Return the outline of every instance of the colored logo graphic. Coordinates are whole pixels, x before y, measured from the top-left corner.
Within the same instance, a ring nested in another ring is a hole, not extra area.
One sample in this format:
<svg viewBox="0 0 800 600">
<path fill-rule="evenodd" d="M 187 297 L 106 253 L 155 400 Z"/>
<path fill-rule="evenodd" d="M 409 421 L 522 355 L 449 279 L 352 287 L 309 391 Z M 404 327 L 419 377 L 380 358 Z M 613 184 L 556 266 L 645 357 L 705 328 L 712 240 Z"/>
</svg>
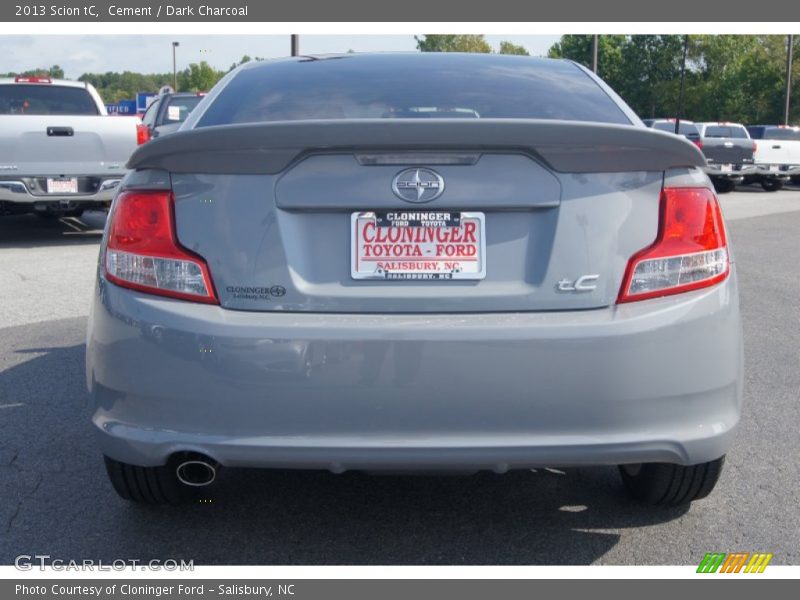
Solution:
<svg viewBox="0 0 800 600">
<path fill-rule="evenodd" d="M 741 552 L 737 553 L 706 553 L 699 565 L 696 572 L 701 573 L 763 573 L 769 563 L 773 557 L 773 553 L 754 553 Z"/>
</svg>

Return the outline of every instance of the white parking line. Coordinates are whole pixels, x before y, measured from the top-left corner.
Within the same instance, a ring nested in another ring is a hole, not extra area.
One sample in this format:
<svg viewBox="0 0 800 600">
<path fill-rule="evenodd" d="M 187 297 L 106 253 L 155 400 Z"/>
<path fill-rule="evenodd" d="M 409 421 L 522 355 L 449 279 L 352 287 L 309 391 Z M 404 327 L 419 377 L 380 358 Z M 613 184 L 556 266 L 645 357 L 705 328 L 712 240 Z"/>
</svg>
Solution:
<svg viewBox="0 0 800 600">
<path fill-rule="evenodd" d="M 8 404 L 0 405 L 0 409 L 9 408 L 19 407 L 24 406 L 24 403 L 15 403 L 11 404 Z"/>
</svg>

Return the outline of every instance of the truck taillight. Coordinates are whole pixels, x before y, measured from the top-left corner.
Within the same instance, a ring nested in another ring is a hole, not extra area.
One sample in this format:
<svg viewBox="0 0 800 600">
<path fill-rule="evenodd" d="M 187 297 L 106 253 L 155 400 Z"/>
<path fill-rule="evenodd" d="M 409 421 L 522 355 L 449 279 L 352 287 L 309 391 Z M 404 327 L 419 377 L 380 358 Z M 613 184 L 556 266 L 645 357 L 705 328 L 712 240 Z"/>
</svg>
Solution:
<svg viewBox="0 0 800 600">
<path fill-rule="evenodd" d="M 208 266 L 203 258 L 182 247 L 178 242 L 175 227 L 174 200 L 170 191 L 125 191 L 116 199 L 111 217 L 104 263 L 106 279 L 120 286 L 159 295 L 206 303 L 218 304 Z"/>
<path fill-rule="evenodd" d="M 629 262 L 618 299 L 619 303 L 634 301 L 685 292 L 713 285 L 723 280 L 729 275 L 730 269 L 725 229 L 718 201 L 712 190 L 704 188 L 664 188 L 661 193 L 659 228 L 655 242 L 632 257 Z"/>
<path fill-rule="evenodd" d="M 138 123 L 136 129 L 137 141 L 137 145 L 141 145 L 147 142 L 151 139 L 151 135 L 149 126 L 142 123 Z"/>
<path fill-rule="evenodd" d="M 754 154 L 757 150 L 757 142 L 753 141 L 752 144 L 752 150 Z"/>
<path fill-rule="evenodd" d="M 698 139 L 693 140 L 694 144 L 701 150 L 703 149 L 703 144 L 702 140 L 698 138 Z"/>
<path fill-rule="evenodd" d="M 16 76 L 15 79 L 15 83 L 23 83 L 46 84 L 51 84 L 53 80 L 49 77 L 35 76 Z"/>
</svg>

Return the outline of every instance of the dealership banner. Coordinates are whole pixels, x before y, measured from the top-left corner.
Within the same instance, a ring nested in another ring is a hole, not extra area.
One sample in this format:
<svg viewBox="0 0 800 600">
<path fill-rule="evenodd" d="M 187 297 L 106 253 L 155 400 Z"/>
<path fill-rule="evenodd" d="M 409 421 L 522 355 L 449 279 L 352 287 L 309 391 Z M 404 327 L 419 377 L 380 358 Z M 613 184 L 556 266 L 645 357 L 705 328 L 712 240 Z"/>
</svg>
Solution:
<svg viewBox="0 0 800 600">
<path fill-rule="evenodd" d="M 413 600 L 455 598 L 462 600 L 484 600 L 497 597 L 506 600 L 527 600 L 553 597 L 592 598 L 603 597 L 604 593 L 651 600 L 672 600 L 697 594 L 699 582 L 685 579 L 665 580 L 640 579 L 622 580 L 555 580 L 551 579 L 497 580 L 388 580 L 384 579 L 368 580 L 336 579 L 286 580 L 80 580 L 66 578 L 62 580 L 48 579 L 0 580 L 0 596 L 5 600 L 82 600 L 93 598 L 104 600 L 170 600 L 208 598 L 231 600 L 237 599 L 312 600 Z M 742 597 L 790 597 L 789 590 L 792 580 L 768 579 L 764 580 L 721 578 L 713 584 L 703 583 L 708 594 Z M 785 590 L 786 596 L 779 596 Z"/>
<path fill-rule="evenodd" d="M 369 0 L 307 0 L 303 2 L 287 2 L 280 0 L 183 0 L 172 2 L 153 0 L 62 0 L 56 3 L 33 2 L 3 3 L 0 7 L 0 21 L 37 22 L 202 22 L 250 21 L 267 22 L 347 22 L 392 21 L 429 23 L 438 21 L 455 22 L 673 22 L 690 20 L 694 22 L 800 22 L 800 3 L 783 0 L 761 0 L 757 3 L 740 0 L 672 0 L 668 3 L 656 4 L 639 0 L 562 0 L 557 2 L 494 0 L 490 3 L 471 3 L 454 0 L 404 0 L 400 3 Z"/>
</svg>

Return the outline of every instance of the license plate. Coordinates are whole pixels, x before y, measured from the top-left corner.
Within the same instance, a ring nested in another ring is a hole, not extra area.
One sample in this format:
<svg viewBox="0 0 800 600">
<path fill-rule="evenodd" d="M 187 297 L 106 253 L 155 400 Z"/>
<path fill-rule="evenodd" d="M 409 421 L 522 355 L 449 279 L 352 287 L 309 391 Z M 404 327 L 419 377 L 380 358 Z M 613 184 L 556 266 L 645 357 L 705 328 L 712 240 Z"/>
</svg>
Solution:
<svg viewBox="0 0 800 600">
<path fill-rule="evenodd" d="M 721 165 L 721 172 L 732 172 L 733 169 L 732 164 L 725 164 Z"/>
<path fill-rule="evenodd" d="M 779 170 L 779 165 L 770 165 L 769 167 L 769 171 L 772 172 L 778 172 Z"/>
<path fill-rule="evenodd" d="M 77 178 L 47 178 L 47 192 L 51 194 L 59 194 L 63 193 L 74 194 L 78 193 L 78 182 Z"/>
<path fill-rule="evenodd" d="M 411 280 L 480 280 L 486 276 L 485 238 L 485 215 L 479 212 L 429 211 L 398 211 L 357 212 L 351 214 L 351 277 L 356 279 Z"/>
</svg>

